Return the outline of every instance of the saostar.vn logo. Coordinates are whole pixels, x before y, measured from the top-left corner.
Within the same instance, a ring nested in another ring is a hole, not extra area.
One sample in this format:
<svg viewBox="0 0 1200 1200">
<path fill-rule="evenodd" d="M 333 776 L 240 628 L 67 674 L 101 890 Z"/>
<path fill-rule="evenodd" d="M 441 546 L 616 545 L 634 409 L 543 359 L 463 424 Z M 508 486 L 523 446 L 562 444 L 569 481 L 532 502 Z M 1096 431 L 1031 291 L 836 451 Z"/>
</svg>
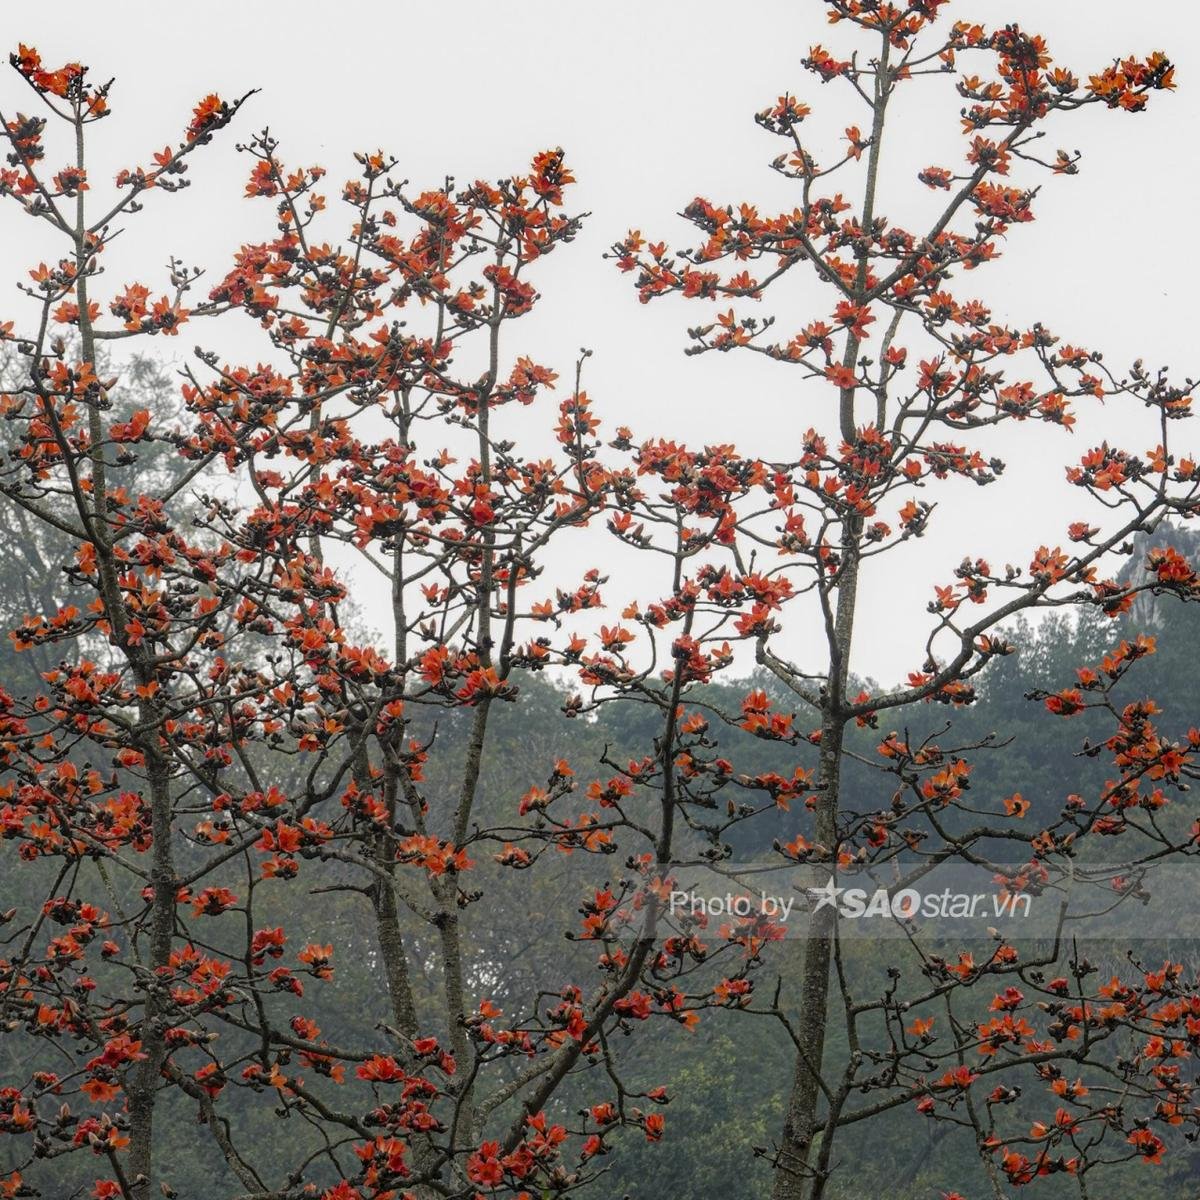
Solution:
<svg viewBox="0 0 1200 1200">
<path fill-rule="evenodd" d="M 1029 916 L 1032 903 L 1031 895 L 1006 892 L 961 892 L 946 888 L 939 892 L 923 893 L 915 888 L 905 887 L 892 891 L 885 887 L 877 887 L 873 890 L 859 887 L 839 886 L 831 875 L 823 886 L 807 889 L 813 916 L 828 908 L 847 919 L 884 918 L 896 920 L 935 919 L 1009 918 Z"/>
</svg>

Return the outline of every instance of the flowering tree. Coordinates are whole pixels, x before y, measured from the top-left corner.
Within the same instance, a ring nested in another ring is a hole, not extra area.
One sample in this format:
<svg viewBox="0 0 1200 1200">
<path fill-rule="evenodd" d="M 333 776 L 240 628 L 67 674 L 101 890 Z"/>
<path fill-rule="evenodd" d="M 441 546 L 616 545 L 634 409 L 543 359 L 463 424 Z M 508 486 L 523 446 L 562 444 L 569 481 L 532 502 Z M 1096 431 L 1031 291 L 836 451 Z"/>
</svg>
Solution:
<svg viewBox="0 0 1200 1200">
<path fill-rule="evenodd" d="M 653 1012 L 678 1016 L 669 981 L 683 959 L 664 953 L 653 894 L 627 923 L 610 922 L 612 891 L 589 892 L 580 939 L 599 947 L 598 977 L 579 954 L 554 958 L 515 1012 L 491 1001 L 469 929 L 499 903 L 522 906 L 545 851 L 611 854 L 616 823 L 602 820 L 606 786 L 598 780 L 570 816 L 544 815 L 575 786 L 567 760 L 524 764 L 535 785 L 498 814 L 478 794 L 495 711 L 520 701 L 521 678 L 552 663 L 579 665 L 586 642 L 564 624 L 600 602 L 597 571 L 553 589 L 539 583 L 548 547 L 633 482 L 597 464 L 596 421 L 576 380 L 539 455 L 520 455 L 502 427 L 506 409 L 537 403 L 556 373 L 507 349 L 507 328 L 535 307 L 538 261 L 575 237 L 581 222 L 562 208 L 572 177 L 559 150 L 538 154 L 523 176 L 409 194 L 382 152 L 363 154 L 339 198 L 351 221 L 343 243 L 326 242 L 321 168 L 286 166 L 267 132 L 240 147 L 252 162 L 245 194 L 265 202 L 274 221 L 215 283 L 174 259 L 162 294 L 136 282 L 100 295 L 97 277 L 115 236 L 145 206 L 187 185 L 194 158 L 234 120 L 245 100 L 202 99 L 180 140 L 120 174 L 108 200 L 85 165 L 90 126 L 109 116 L 108 91 L 75 62 L 51 71 L 25 46 L 11 60 L 41 108 L 2 119 L 10 151 L 0 191 L 62 241 L 62 258 L 31 270 L 26 319 L 2 326 L 20 366 L 2 401 L 13 436 L 2 490 L 23 515 L 67 540 L 67 602 L 27 614 L 12 643 L 49 664 L 28 694 L 1 692 L 5 874 L 19 880 L 6 921 L 0 1001 L 19 1074 L 0 1089 L 0 1128 L 14 1146 L 0 1195 L 27 1195 L 69 1177 L 77 1154 L 98 1159 L 91 1196 L 140 1200 L 172 1185 L 161 1148 L 181 1121 L 198 1121 L 227 1172 L 220 1193 L 261 1199 L 564 1194 L 589 1180 L 620 1129 L 659 1139 L 665 1091 L 623 1084 L 608 1039 Z M 100 348 L 238 314 L 260 338 L 259 365 L 240 366 L 202 349 L 182 372 L 183 416 L 120 408 L 122 386 Z M 384 579 L 391 599 L 383 642 L 357 634 L 350 618 L 349 562 Z M 671 857 L 673 800 L 665 789 L 657 820 L 637 824 L 653 864 Z M 341 982 L 363 971 L 338 962 L 348 945 L 368 958 L 382 1006 Z M 583 1116 L 550 1119 L 547 1108 L 569 1079 Z M 363 907 L 324 925 L 321 898 L 346 894 Z M 342 1037 L 330 1039 L 315 1020 L 322 990 Z M 179 465 L 165 480 L 144 465 L 165 450 Z M 66 133 L 68 164 L 56 170 L 54 128 Z M 278 1116 L 293 1118 L 284 1144 L 266 1129 Z M 596 1066 L 595 1088 L 576 1079 Z"/>
<path fill-rule="evenodd" d="M 959 275 L 985 265 L 1033 214 L 1038 174 L 1074 175 L 1078 155 L 1041 151 L 1045 131 L 1089 106 L 1139 113 L 1152 91 L 1173 87 L 1172 66 L 1163 54 L 1113 63 L 1084 80 L 1053 63 L 1043 40 L 1011 25 L 994 29 L 941 20 L 944 0 L 891 4 L 832 0 L 829 19 L 858 27 L 870 49 L 843 61 L 816 45 L 803 63 L 822 83 L 840 85 L 864 116 L 823 166 L 803 132 L 808 105 L 786 94 L 755 119 L 786 146 L 772 167 L 796 186 L 796 206 L 777 215 L 696 198 L 683 213 L 701 234 L 696 247 L 678 252 L 633 232 L 612 251 L 645 303 L 671 294 L 720 304 L 724 311 L 690 330 L 690 353 L 749 351 L 790 367 L 833 409 L 830 422 L 815 420 L 795 454 L 748 464 L 722 446 L 698 455 L 646 446 L 641 465 L 679 484 L 663 497 L 673 516 L 643 502 L 615 523 L 620 537 L 649 546 L 651 520 L 682 529 L 706 511 L 705 482 L 733 471 L 749 485 L 709 537 L 692 541 L 707 561 L 647 626 L 686 621 L 673 653 L 691 653 L 693 601 L 753 600 L 734 628 L 807 716 L 784 712 L 760 689 L 724 721 L 814 753 L 792 778 L 746 779 L 716 747 L 683 762 L 694 792 L 764 785 L 782 804 L 803 795 L 809 813 L 780 854 L 833 869 L 903 860 L 917 868 L 948 860 L 1025 864 L 1003 880 L 1014 891 L 1042 885 L 1090 840 L 1122 834 L 1130 861 L 1195 853 L 1195 830 L 1162 813 L 1194 768 L 1199 733 L 1173 741 L 1155 727 L 1153 702 L 1118 703 L 1111 691 L 1153 641 L 1126 641 L 1061 692 L 1039 697 L 1061 718 L 1100 708 L 1113 724 L 1083 750 L 1112 755 L 1112 776 L 1090 796 L 1063 796 L 1053 813 L 1032 815 L 1024 798 L 968 795 L 973 759 L 1000 743 L 954 744 L 952 730 L 886 732 L 879 741 L 880 797 L 846 792 L 849 730 L 880 729 L 912 705 L 969 706 L 977 676 L 1013 648 L 1004 632 L 1021 613 L 1056 606 L 1094 606 L 1112 618 L 1126 612 L 1140 589 L 1197 599 L 1197 569 L 1168 545 L 1152 542 L 1140 581 L 1122 585 L 1109 573 L 1136 535 L 1197 514 L 1197 464 L 1174 447 L 1173 429 L 1191 413 L 1190 385 L 1141 368 L 1117 377 L 1097 352 L 1063 342 L 1041 323 L 1009 328 L 957 284 Z M 1176 964 L 1103 983 L 1079 956 L 1051 980 L 1065 947 L 1032 961 L 1004 942 L 954 960 L 921 951 L 902 971 L 901 952 L 876 993 L 863 994 L 842 956 L 836 905 L 821 908 L 785 999 L 753 1003 L 786 1023 L 796 1058 L 772 1156 L 776 1200 L 822 1197 L 835 1176 L 841 1132 L 903 1104 L 970 1131 L 994 1193 L 1065 1171 L 1084 1197 L 1098 1165 L 1131 1157 L 1157 1162 L 1169 1127 L 1197 1121 L 1185 1068 L 1200 992 Z M 905 685 L 871 694 L 852 681 L 854 625 L 869 567 L 936 523 L 935 490 L 992 483 L 1003 468 L 988 435 L 1014 423 L 1073 429 L 1076 408 L 1099 398 L 1148 413 L 1148 449 L 1099 444 L 1068 466 L 1068 478 L 1095 507 L 1064 530 L 1039 530 L 1026 568 L 999 568 L 970 555 L 932 589 L 928 642 Z M 917 177 L 940 201 L 919 230 L 902 228 L 885 217 L 879 165 L 896 92 L 953 80 L 966 142 L 965 166 L 928 165 Z M 751 312 L 797 273 L 810 272 L 822 297 L 800 318 Z M 804 613 L 824 636 L 824 661 L 806 668 L 789 661 L 778 635 Z M 1031 1126 L 1014 1076 L 1045 1086 L 1051 1111 Z M 1098 1072 L 1090 1087 L 1075 1075 L 1089 1064 Z M 839 1055 L 827 1051 L 836 1024 Z"/>
<path fill-rule="evenodd" d="M 1172 1129 L 1197 1126 L 1186 1059 L 1199 1032 L 1200 990 L 1176 963 L 1101 982 L 1080 954 L 1025 952 L 999 939 L 983 952 L 898 952 L 882 983 L 864 977 L 840 940 L 836 909 L 817 912 L 795 976 L 773 944 L 784 931 L 764 912 L 715 923 L 671 904 L 678 859 L 723 862 L 742 823 L 788 812 L 780 859 L 842 872 L 867 864 L 995 863 L 1012 893 L 1050 888 L 1086 845 L 1115 835 L 1132 863 L 1194 854 L 1197 832 L 1170 805 L 1194 770 L 1200 736 L 1159 733 L 1152 702 L 1124 700 L 1125 677 L 1154 644 L 1129 638 L 1063 689 L 1037 695 L 1050 715 L 1087 724 L 1086 754 L 1112 759 L 1107 779 L 1045 811 L 1017 794 L 980 800 L 968 789 L 975 762 L 1000 743 L 911 732 L 925 703 L 963 710 L 1021 613 L 1059 605 L 1123 614 L 1139 592 L 1200 595 L 1195 567 L 1154 532 L 1197 511 L 1196 466 L 1168 441 L 1191 399 L 1163 373 L 1113 376 L 1097 353 L 1063 345 L 1041 325 L 1011 330 L 946 288 L 1032 215 L 1033 193 L 1003 180 L 1042 168 L 1074 174 L 1075 156 L 1041 161 L 1034 142 L 1045 122 L 1090 104 L 1137 110 L 1172 77 L 1164 57 L 1118 63 L 1082 85 L 1021 30 L 955 26 L 939 39 L 934 3 L 832 6 L 879 45 L 867 66 L 813 49 L 811 70 L 851 87 L 871 117 L 824 170 L 799 136 L 805 107 L 788 95 L 758 120 L 789 147 L 776 166 L 801 193 L 796 209 L 775 219 L 696 201 L 687 211 L 704 244 L 677 256 L 632 234 L 616 251 L 647 299 L 677 291 L 738 306 L 694 332 L 694 351 L 746 349 L 792 365 L 838 403 L 833 420 L 776 461 L 617 430 L 605 450 L 578 368 L 555 419 L 529 433 L 556 373 L 511 348 L 509 326 L 538 305 L 537 267 L 581 228 L 563 206 L 573 179 L 560 150 L 538 154 L 523 175 L 411 193 L 384 152 L 363 153 L 339 197 L 349 227 L 338 235 L 318 167 L 288 167 L 269 132 L 247 140 L 248 195 L 269 218 L 216 280 L 174 259 L 162 292 L 136 282 L 101 291 L 100 268 L 140 209 L 189 184 L 194 159 L 237 117 L 245 100 L 203 99 L 179 141 L 119 174 L 110 195 L 88 173 L 85 150 L 110 96 L 78 63 L 50 71 L 24 46 L 11 60 L 39 115 L 0 115 L 10 151 L 0 190 L 64 248 L 31 271 L 26 312 L 0 328 L 17 367 L 0 400 L 9 432 L 0 489 L 64 560 L 61 590 L 43 588 L 10 638 L 35 666 L 0 692 L 0 818 L 5 844 L 0 1121 L 7 1156 L 0 1195 L 55 1194 L 78 1183 L 98 1200 L 172 1194 L 172 1149 L 196 1123 L 219 1168 L 204 1194 L 262 1200 L 562 1196 L 597 1181 L 622 1131 L 657 1142 L 670 1081 L 634 1079 L 616 1041 L 652 1020 L 688 1028 L 717 1008 L 777 1022 L 796 1054 L 773 1161 L 776 1196 L 817 1199 L 836 1183 L 842 1132 L 903 1108 L 971 1138 L 993 1191 L 1065 1174 L 1084 1196 L 1101 1165 L 1161 1157 Z M 904 687 L 871 693 L 852 681 L 853 621 L 868 567 L 935 524 L 934 489 L 995 479 L 990 430 L 1026 420 L 1071 428 L 1075 405 L 1099 397 L 1142 407 L 1156 425 L 1148 454 L 1102 445 L 1069 470 L 1103 511 L 1046 540 L 1023 571 L 968 558 L 934 594 L 927 651 Z M 929 166 L 920 179 L 946 202 L 917 235 L 878 216 L 879 155 L 894 89 L 977 60 L 983 76 L 960 79 L 970 146 L 965 171 Z M 201 325 L 255 339 L 254 367 L 201 348 L 182 372 L 179 413 L 138 403 L 109 346 Z M 546 668 L 574 676 L 554 735 L 524 739 L 515 795 L 488 796 L 484 781 L 506 713 L 545 723 Z M 832 294 L 823 315 L 783 341 L 742 307 L 803 263 Z M 654 564 L 631 589 L 591 571 L 564 579 L 557 551 L 591 521 Z M 584 766 L 555 746 L 581 747 L 610 712 L 651 714 L 649 743 Z M 566 945 L 523 953 L 518 932 L 547 893 L 547 878 L 571 896 Z M 780 636 L 809 612 L 825 632 L 826 662 L 807 669 L 790 662 Z M 727 708 L 712 686 L 740 669 L 739 642 L 774 679 Z M 870 735 L 887 799 L 848 791 L 848 765 Z M 364 632 L 354 604 L 368 576 L 388 596 L 381 637 Z M 738 769 L 746 737 L 795 754 L 786 772 Z M 1114 577 L 1116 551 L 1150 535 L 1142 573 Z M 857 212 L 822 181 L 865 171 Z M 783 977 L 770 997 L 760 969 L 778 964 Z M 611 589 L 620 601 L 591 624 Z"/>
</svg>

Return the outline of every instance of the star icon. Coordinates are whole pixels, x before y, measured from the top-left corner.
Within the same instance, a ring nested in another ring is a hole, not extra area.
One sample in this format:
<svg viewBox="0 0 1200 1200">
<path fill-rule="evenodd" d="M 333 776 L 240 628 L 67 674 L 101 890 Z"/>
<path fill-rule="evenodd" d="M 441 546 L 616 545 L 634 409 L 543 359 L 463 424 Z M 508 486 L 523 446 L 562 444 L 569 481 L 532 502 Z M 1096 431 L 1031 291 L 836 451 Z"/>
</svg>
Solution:
<svg viewBox="0 0 1200 1200">
<path fill-rule="evenodd" d="M 836 911 L 838 907 L 838 898 L 844 889 L 835 885 L 833 876 L 831 875 L 823 887 L 806 889 L 809 896 L 817 900 L 816 906 L 812 909 L 813 913 L 819 912 L 823 908 L 827 906 L 833 907 Z"/>
</svg>

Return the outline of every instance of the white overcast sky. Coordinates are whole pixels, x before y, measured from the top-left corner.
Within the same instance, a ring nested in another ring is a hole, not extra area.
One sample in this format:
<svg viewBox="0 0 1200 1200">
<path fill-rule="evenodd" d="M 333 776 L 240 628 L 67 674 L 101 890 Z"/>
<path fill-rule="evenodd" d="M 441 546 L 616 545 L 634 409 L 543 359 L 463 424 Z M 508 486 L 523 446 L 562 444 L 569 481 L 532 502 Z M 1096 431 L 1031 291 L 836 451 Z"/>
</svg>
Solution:
<svg viewBox="0 0 1200 1200">
<path fill-rule="evenodd" d="M 766 165 L 782 146 L 755 126 L 752 114 L 789 90 L 813 106 L 815 124 L 837 138 L 845 124 L 867 124 L 844 84 L 821 85 L 799 63 L 815 41 L 837 51 L 862 43 L 848 26 L 829 27 L 821 0 L 732 3 L 607 0 L 569 3 L 314 3 L 80 3 L 5 8 L 6 49 L 35 44 L 48 64 L 82 58 L 101 79 L 115 74 L 114 116 L 95 129 L 95 186 L 178 138 L 195 100 L 212 89 L 227 97 L 261 87 L 233 129 L 194 161 L 188 194 L 150 197 L 147 211 L 110 252 L 102 298 L 134 278 L 161 288 L 169 253 L 221 273 L 238 243 L 270 237 L 270 203 L 241 199 L 248 165 L 233 143 L 268 124 L 287 162 L 328 166 L 331 201 L 352 167 L 352 150 L 384 148 L 415 186 L 519 172 L 538 148 L 562 145 L 578 178 L 573 204 L 592 213 L 585 235 L 547 262 L 539 280 L 546 301 L 509 345 L 567 373 L 581 344 L 595 350 L 584 382 L 606 424 L 694 441 L 734 441 L 749 451 L 781 453 L 799 431 L 828 420 L 833 389 L 751 355 L 684 357 L 685 328 L 706 317 L 702 305 L 670 299 L 644 308 L 601 252 L 630 227 L 683 244 L 689 231 L 675 214 L 696 195 L 790 209 L 795 199 Z M 970 275 L 961 295 L 977 294 L 1013 323 L 1042 319 L 1068 340 L 1098 348 L 1122 366 L 1136 357 L 1197 372 L 1197 132 L 1200 128 L 1200 14 L 1184 0 L 953 0 L 943 18 L 1019 24 L 1045 35 L 1057 62 L 1085 75 L 1120 55 L 1165 49 L 1177 63 L 1178 91 L 1156 95 L 1140 116 L 1092 110 L 1047 143 L 1084 151 L 1080 176 L 1046 180 L 1034 224 L 1018 228 L 1001 263 Z M 1025 564 L 1038 543 L 1061 541 L 1067 520 L 1088 512 L 1062 481 L 1062 464 L 1106 436 L 1116 440 L 1137 421 L 1112 407 L 1086 414 L 1074 436 L 1032 424 L 1004 442 L 1012 470 L 992 489 L 960 488 L 929 536 L 870 583 L 855 654 L 856 668 L 886 679 L 918 666 L 931 574 L 944 583 L 964 553 Z M 884 214 L 914 223 L 934 200 L 912 177 L 925 164 L 959 165 L 958 100 L 947 80 L 914 84 L 885 148 Z M 0 212 L 0 280 L 10 280 L 53 251 L 12 205 Z M 199 340 L 232 356 L 257 353 L 245 331 L 192 324 L 176 339 L 143 345 L 182 356 Z M 829 295 L 796 289 L 774 307 L 785 330 L 829 314 Z M 0 87 L 5 115 L 32 100 L 13 74 Z M 20 314 L 22 301 L 10 284 L 0 284 L 3 319 Z M 609 587 L 612 601 L 646 590 L 619 575 Z M 809 636 L 802 627 L 793 633 L 795 656 L 804 659 Z"/>
</svg>

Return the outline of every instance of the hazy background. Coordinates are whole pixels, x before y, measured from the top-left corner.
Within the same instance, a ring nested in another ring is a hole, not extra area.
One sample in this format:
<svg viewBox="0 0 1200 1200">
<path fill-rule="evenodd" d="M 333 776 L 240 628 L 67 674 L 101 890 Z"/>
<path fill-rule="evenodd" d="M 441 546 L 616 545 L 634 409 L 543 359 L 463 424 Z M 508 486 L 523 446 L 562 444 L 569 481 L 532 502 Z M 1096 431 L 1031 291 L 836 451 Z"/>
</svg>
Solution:
<svg viewBox="0 0 1200 1200">
<path fill-rule="evenodd" d="M 260 87 L 236 124 L 194 160 L 184 195 L 147 195 L 147 209 L 106 255 L 107 276 L 93 292 L 103 302 L 133 279 L 162 291 L 170 253 L 222 275 L 236 246 L 272 237 L 272 203 L 241 198 L 250 164 L 234 144 L 268 124 L 288 164 L 325 164 L 331 211 L 355 149 L 390 151 L 415 187 L 520 172 L 536 149 L 562 144 L 579 181 L 571 203 L 593 214 L 582 237 L 543 264 L 537 281 L 547 300 L 509 336 L 509 353 L 527 353 L 567 375 L 580 345 L 594 349 L 584 381 L 607 428 L 627 422 L 637 437 L 659 434 L 693 442 L 734 441 L 748 452 L 789 453 L 799 431 L 828 421 L 835 391 L 749 354 L 684 358 L 685 328 L 709 317 L 703 305 L 671 299 L 644 307 L 602 252 L 630 227 L 685 245 L 691 228 L 674 215 L 698 193 L 720 203 L 747 200 L 766 210 L 794 207 L 796 194 L 766 166 L 784 147 L 753 124 L 753 114 L 789 90 L 815 109 L 807 130 L 819 161 L 833 162 L 844 126 L 865 123 L 865 109 L 844 84 L 821 85 L 799 62 L 817 41 L 836 52 L 865 44 L 850 26 L 829 27 L 821 0 L 743 4 L 691 3 L 326 3 L 169 5 L 110 1 L 102 5 L 64 2 L 5 15 L 6 51 L 21 41 L 38 46 L 48 66 L 82 58 L 99 78 L 116 75 L 111 118 L 94 127 L 90 171 L 95 189 L 178 138 L 196 100 L 213 89 L 226 98 Z M 1034 224 L 1016 228 L 1000 262 L 965 276 L 956 294 L 984 298 L 1000 320 L 1045 322 L 1066 340 L 1101 349 L 1115 368 L 1134 359 L 1196 369 L 1195 234 L 1200 116 L 1200 20 L 1193 5 L 1163 0 L 1130 5 L 1106 0 L 956 0 L 941 19 L 1020 24 L 1045 35 L 1056 61 L 1084 77 L 1118 56 L 1164 48 L 1177 63 L 1178 91 L 1152 94 L 1148 112 L 1134 116 L 1093 108 L 1044 143 L 1085 152 L 1079 177 L 1044 179 Z M 965 553 L 1024 564 L 1038 544 L 1062 541 L 1067 521 L 1090 511 L 1063 481 L 1063 464 L 1107 436 L 1142 451 L 1157 439 L 1139 429 L 1136 411 L 1085 409 L 1075 435 L 1032 423 L 1003 435 L 1010 472 L 986 491 L 962 484 L 922 542 L 887 560 L 891 577 L 866 591 L 857 637 L 855 669 L 888 679 L 919 665 L 925 602 Z M 903 88 L 884 154 L 883 214 L 917 229 L 939 200 L 913 178 L 920 167 L 962 162 L 953 81 L 935 78 Z M 10 282 L 57 249 L 10 204 L 0 231 L 0 318 L 31 311 Z M 234 360 L 266 351 L 252 324 L 238 317 L 140 345 L 181 358 L 199 341 Z M 829 293 L 796 286 L 767 300 L 784 337 L 833 309 Z M 32 110 L 33 97 L 12 73 L 0 87 L 4 115 Z M 607 597 L 616 604 L 646 588 L 617 571 Z M 803 628 L 792 632 L 794 656 L 804 659 L 809 644 Z M 51 141 L 50 166 L 66 164 L 66 146 Z M 1181 445 L 1197 446 L 1195 433 L 1177 426 Z M 336 241 L 346 226 L 330 221 L 325 237 Z M 852 198 L 858 181 L 838 176 Z"/>
</svg>

